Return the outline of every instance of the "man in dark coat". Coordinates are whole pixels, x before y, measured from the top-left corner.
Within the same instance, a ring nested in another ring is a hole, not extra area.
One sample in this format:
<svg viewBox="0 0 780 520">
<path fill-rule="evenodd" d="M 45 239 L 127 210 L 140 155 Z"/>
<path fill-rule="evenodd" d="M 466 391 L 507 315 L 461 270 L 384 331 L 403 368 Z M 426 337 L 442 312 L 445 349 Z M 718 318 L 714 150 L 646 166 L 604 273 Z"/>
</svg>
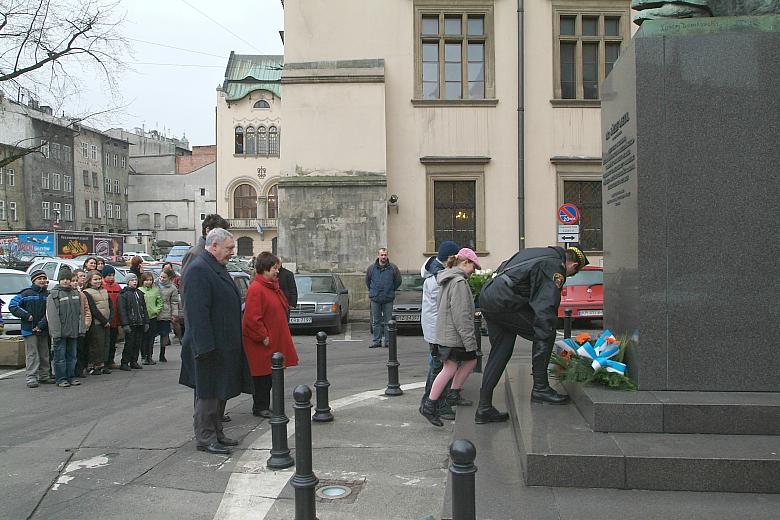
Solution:
<svg viewBox="0 0 780 520">
<path fill-rule="evenodd" d="M 370 302 L 372 326 L 372 342 L 369 348 L 377 348 L 382 346 L 383 334 L 386 348 L 388 339 L 385 333 L 387 323 L 392 319 L 393 303 L 395 296 L 395 292 L 402 283 L 401 275 L 397 266 L 389 261 L 388 250 L 380 247 L 376 261 L 367 267 L 365 281 L 368 290 Z"/>
<path fill-rule="evenodd" d="M 283 267 L 281 258 L 279 256 L 279 261 L 278 280 L 280 288 L 286 297 L 288 304 L 287 316 L 289 317 L 290 309 L 295 308 L 297 304 L 298 293 L 294 275 L 291 271 Z"/>
<path fill-rule="evenodd" d="M 531 401 L 555 404 L 566 404 L 569 396 L 559 394 L 549 386 L 548 367 L 556 334 L 557 313 L 560 304 L 561 290 L 567 276 L 571 276 L 589 263 L 585 255 L 577 246 L 565 249 L 558 247 L 524 249 L 500 265 L 493 278 L 480 290 L 479 303 L 482 314 L 486 319 L 491 349 L 483 374 L 479 405 L 475 415 L 475 422 L 479 424 L 507 421 L 509 414 L 500 412 L 492 404 L 493 391 L 511 356 L 518 335 L 532 342 L 532 360 L 533 386 L 531 394 Z"/>
<path fill-rule="evenodd" d="M 185 255 L 182 259 L 182 272 L 185 270 L 191 260 L 198 257 L 205 248 L 205 238 L 211 230 L 219 228 L 226 229 L 230 228 L 229 222 L 218 214 L 209 214 L 204 219 L 202 223 L 202 235 L 197 242 Z"/>
<path fill-rule="evenodd" d="M 235 240 L 228 231 L 218 228 L 210 231 L 206 238 L 205 251 L 191 261 L 184 275 L 186 289 L 184 293 L 185 317 L 188 325 L 182 342 L 180 383 L 195 389 L 194 430 L 198 449 L 212 453 L 230 454 L 229 446 L 236 446 L 238 442 L 224 436 L 222 426 L 226 401 L 241 394 L 245 390 L 251 392 L 242 342 L 241 313 L 241 299 L 235 284 L 225 268 L 235 249 Z"/>
</svg>

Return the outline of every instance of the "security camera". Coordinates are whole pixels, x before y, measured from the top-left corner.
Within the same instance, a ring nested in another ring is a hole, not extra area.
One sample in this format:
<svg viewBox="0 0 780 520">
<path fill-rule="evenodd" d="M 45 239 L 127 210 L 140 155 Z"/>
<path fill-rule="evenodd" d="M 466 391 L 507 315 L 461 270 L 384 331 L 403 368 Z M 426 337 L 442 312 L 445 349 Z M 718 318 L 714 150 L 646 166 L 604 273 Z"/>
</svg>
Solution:
<svg viewBox="0 0 780 520">
<path fill-rule="evenodd" d="M 397 204 L 398 200 L 398 196 L 395 194 L 391 194 L 388 200 L 389 205 L 390 204 L 393 205 Z"/>
</svg>

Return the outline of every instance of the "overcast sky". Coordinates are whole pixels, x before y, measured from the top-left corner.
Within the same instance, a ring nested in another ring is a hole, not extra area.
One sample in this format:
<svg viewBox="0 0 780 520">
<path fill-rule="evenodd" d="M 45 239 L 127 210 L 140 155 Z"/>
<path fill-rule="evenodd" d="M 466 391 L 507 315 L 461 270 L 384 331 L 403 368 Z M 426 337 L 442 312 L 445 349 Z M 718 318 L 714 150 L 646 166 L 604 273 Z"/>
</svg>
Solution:
<svg viewBox="0 0 780 520">
<path fill-rule="evenodd" d="M 128 105 L 122 115 L 112 117 L 110 124 L 130 129 L 143 126 L 147 129 L 165 130 L 167 135 L 180 138 L 185 131 L 191 145 L 215 144 L 215 123 L 216 87 L 223 81 L 226 64 L 231 51 L 241 54 L 284 54 L 279 32 L 283 27 L 283 12 L 280 0 L 225 0 L 218 2 L 211 0 L 122 0 L 121 8 L 128 13 L 123 33 L 130 39 L 134 54 L 130 61 L 134 70 L 122 74 L 120 88 L 124 103 Z"/>
</svg>

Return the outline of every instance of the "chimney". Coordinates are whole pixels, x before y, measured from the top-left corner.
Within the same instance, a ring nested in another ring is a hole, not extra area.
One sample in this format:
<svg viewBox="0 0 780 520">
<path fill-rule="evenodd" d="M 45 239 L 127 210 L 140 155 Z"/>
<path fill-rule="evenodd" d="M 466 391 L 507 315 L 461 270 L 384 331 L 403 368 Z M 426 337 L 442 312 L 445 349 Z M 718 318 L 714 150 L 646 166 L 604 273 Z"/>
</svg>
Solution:
<svg viewBox="0 0 780 520">
<path fill-rule="evenodd" d="M 39 108 L 40 111 L 48 115 L 53 115 L 53 111 L 52 107 L 44 105 L 41 105 Z"/>
</svg>

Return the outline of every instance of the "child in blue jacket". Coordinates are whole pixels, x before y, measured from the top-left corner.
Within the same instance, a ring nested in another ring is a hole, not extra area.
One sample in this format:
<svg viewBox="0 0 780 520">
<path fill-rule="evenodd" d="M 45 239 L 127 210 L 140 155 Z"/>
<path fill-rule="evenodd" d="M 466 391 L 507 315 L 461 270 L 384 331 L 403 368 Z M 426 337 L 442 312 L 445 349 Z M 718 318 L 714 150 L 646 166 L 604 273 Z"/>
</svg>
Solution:
<svg viewBox="0 0 780 520">
<path fill-rule="evenodd" d="M 15 316 L 21 319 L 21 334 L 25 341 L 26 355 L 26 383 L 29 388 L 36 388 L 41 384 L 54 382 L 49 376 L 49 344 L 48 325 L 46 315 L 46 305 L 48 294 L 48 279 L 46 273 L 40 269 L 31 273 L 32 286 L 13 297 L 8 307 L 10 312 Z"/>
</svg>

